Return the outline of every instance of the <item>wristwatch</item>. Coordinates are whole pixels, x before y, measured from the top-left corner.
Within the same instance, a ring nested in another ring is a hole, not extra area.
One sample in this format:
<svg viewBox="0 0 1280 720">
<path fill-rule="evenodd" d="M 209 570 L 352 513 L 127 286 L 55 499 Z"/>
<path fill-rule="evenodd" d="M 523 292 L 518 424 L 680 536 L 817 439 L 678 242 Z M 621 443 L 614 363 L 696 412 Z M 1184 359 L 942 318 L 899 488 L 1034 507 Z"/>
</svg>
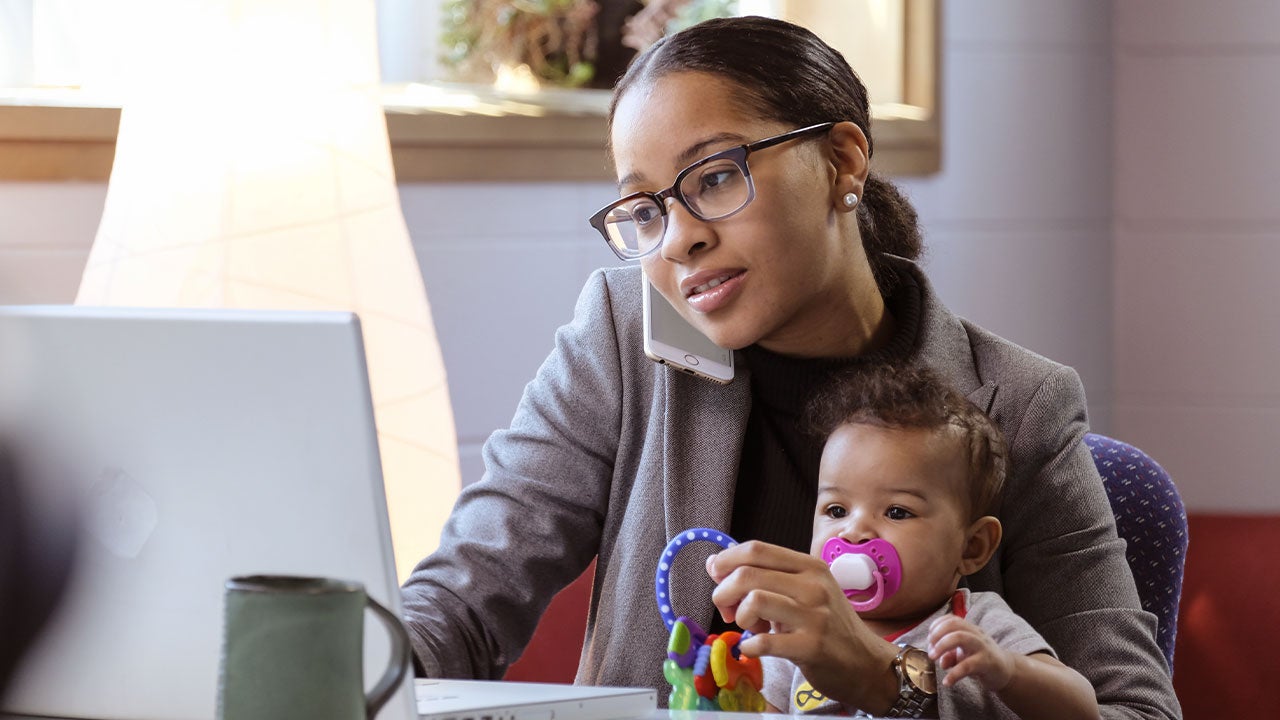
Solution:
<svg viewBox="0 0 1280 720">
<path fill-rule="evenodd" d="M 937 700 L 937 686 L 935 669 L 932 662 L 925 651 L 909 645 L 904 645 L 891 663 L 899 682 L 899 695 L 885 717 L 895 718 L 902 717 L 919 718 L 932 709 Z"/>
</svg>

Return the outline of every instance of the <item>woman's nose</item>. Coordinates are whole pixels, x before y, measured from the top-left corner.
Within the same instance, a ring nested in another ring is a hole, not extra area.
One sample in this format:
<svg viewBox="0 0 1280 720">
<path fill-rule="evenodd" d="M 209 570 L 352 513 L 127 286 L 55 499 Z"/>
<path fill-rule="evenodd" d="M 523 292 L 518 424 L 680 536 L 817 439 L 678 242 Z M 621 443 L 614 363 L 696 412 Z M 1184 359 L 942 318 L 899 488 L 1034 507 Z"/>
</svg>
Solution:
<svg viewBox="0 0 1280 720">
<path fill-rule="evenodd" d="M 694 255 L 712 247 L 717 243 L 717 236 L 710 223 L 696 218 L 679 202 L 670 198 L 661 252 L 664 258 L 673 262 L 682 262 Z"/>
</svg>

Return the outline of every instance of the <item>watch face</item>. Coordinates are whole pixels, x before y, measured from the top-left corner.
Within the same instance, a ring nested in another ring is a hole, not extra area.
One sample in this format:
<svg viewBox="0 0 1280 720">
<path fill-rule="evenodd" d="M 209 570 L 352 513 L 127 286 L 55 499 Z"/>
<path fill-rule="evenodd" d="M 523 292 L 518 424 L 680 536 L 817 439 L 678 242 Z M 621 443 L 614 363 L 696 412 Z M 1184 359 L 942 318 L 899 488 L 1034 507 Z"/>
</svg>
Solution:
<svg viewBox="0 0 1280 720">
<path fill-rule="evenodd" d="M 926 652 L 914 648 L 903 655 L 904 670 L 908 679 L 920 690 L 929 695 L 935 695 L 937 691 L 937 686 L 935 669 Z"/>
</svg>

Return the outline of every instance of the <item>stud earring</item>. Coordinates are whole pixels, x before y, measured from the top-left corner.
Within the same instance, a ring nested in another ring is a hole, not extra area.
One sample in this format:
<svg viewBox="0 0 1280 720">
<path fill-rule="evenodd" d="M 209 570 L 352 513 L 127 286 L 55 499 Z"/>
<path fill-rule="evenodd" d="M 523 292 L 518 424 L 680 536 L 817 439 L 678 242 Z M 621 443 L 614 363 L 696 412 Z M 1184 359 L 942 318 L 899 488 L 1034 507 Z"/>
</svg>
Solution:
<svg viewBox="0 0 1280 720">
<path fill-rule="evenodd" d="M 857 195 L 851 192 L 845 194 L 842 199 L 843 202 L 846 207 L 851 208 L 855 207 L 859 200 Z"/>
</svg>

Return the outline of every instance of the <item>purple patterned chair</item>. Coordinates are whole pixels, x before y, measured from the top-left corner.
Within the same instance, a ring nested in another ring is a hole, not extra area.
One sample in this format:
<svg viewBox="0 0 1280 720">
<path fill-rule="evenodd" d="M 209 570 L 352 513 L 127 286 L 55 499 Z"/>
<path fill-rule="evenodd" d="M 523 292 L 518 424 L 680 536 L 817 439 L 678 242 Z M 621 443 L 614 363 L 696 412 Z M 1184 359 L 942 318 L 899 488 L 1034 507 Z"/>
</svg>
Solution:
<svg viewBox="0 0 1280 720">
<path fill-rule="evenodd" d="M 1169 474 L 1150 457 L 1133 446 L 1105 436 L 1089 433 L 1084 438 L 1102 478 L 1116 520 L 1118 533 L 1128 544 L 1126 556 L 1135 578 L 1142 606 L 1158 618 L 1157 639 L 1172 673 L 1179 606 L 1188 538 L 1185 508 Z"/>
</svg>

